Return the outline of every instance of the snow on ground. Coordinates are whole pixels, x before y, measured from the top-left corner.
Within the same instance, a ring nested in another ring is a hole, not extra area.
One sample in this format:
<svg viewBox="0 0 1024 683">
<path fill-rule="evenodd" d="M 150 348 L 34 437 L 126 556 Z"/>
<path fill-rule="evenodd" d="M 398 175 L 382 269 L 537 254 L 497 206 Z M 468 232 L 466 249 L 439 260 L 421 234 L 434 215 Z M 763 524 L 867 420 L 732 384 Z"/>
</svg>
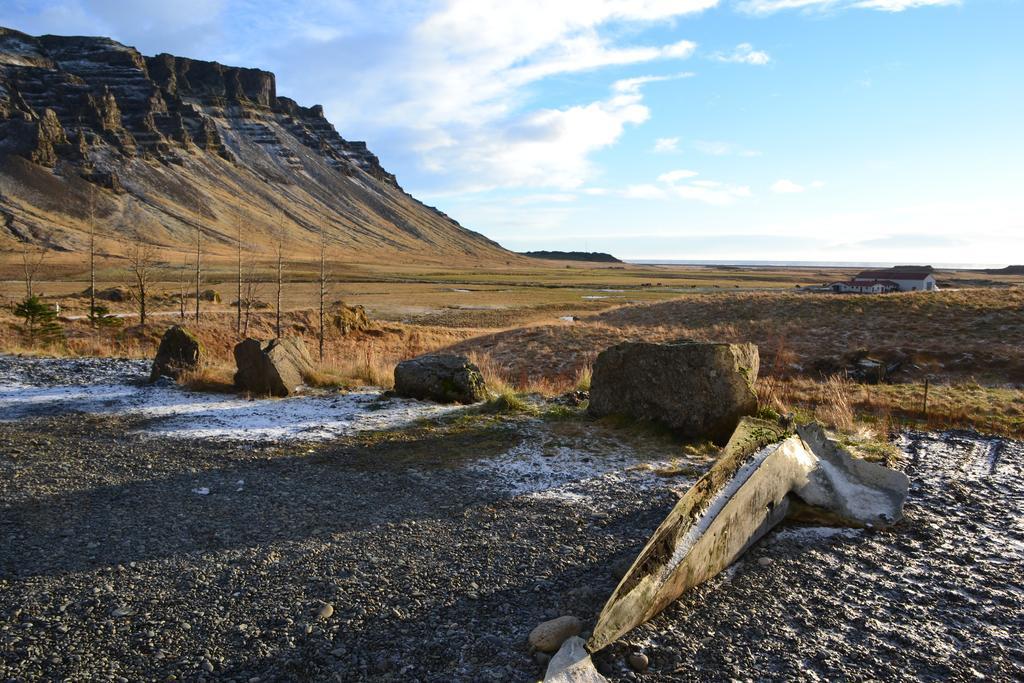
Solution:
<svg viewBox="0 0 1024 683">
<path fill-rule="evenodd" d="M 612 448 L 586 443 L 552 446 L 546 445 L 544 433 L 538 430 L 531 433 L 522 441 L 502 454 L 473 464 L 476 470 L 486 473 L 491 481 L 500 482 L 509 494 L 533 499 L 592 506 L 593 498 L 611 486 L 620 485 L 631 480 L 646 488 L 657 486 L 666 487 L 666 483 L 651 473 L 651 467 L 636 467 L 640 462 L 653 466 L 666 465 L 666 462 L 645 460 L 635 450 L 624 445 Z"/>
<path fill-rule="evenodd" d="M 140 431 L 161 436 L 234 440 L 322 440 L 353 432 L 400 427 L 422 418 L 434 417 L 460 408 L 404 399 L 380 399 L 379 389 L 366 389 L 348 393 L 302 395 L 281 399 L 247 399 L 240 396 L 189 392 L 168 381 L 147 384 L 149 362 L 118 359 L 49 359 L 0 356 L 0 419 L 9 420 L 35 416 L 67 413 L 126 414 L 150 418 Z"/>
</svg>

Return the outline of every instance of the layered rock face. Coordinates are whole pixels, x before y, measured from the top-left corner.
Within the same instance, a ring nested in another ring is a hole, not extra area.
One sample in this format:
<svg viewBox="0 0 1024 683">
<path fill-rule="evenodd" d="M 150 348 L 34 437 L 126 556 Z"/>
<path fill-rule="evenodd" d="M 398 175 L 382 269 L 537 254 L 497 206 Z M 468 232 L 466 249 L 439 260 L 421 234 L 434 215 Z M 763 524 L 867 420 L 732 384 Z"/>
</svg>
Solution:
<svg viewBox="0 0 1024 683">
<path fill-rule="evenodd" d="M 381 251 L 414 251 L 506 255 L 498 246 L 405 194 L 364 143 L 345 140 L 325 117 L 321 106 L 305 107 L 277 93 L 274 73 L 160 54 L 151 58 L 107 38 L 46 36 L 34 37 L 0 27 L 0 176 L 4 181 L 0 205 L 11 218 L 7 222 L 11 237 L 76 249 L 75 230 L 88 212 L 87 199 L 111 232 L 130 232 L 123 215 L 129 203 L 148 225 L 151 240 L 163 244 L 183 243 L 196 228 L 209 231 L 214 243 L 223 242 L 239 222 L 256 229 L 247 232 L 254 243 L 283 224 L 301 244 L 324 223 L 342 245 Z M 103 189 L 97 198 L 89 186 Z"/>
</svg>

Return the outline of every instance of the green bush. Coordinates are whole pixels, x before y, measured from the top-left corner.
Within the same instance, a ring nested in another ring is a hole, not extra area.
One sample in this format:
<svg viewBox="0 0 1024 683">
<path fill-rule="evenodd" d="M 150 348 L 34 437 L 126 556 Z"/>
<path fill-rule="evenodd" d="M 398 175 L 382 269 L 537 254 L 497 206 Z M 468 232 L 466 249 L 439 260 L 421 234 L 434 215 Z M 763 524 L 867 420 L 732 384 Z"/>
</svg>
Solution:
<svg viewBox="0 0 1024 683">
<path fill-rule="evenodd" d="M 38 296 L 32 295 L 14 307 L 14 314 L 25 321 L 20 330 L 30 345 L 37 342 L 52 343 L 63 338 L 63 330 L 57 319 L 57 313 L 54 307 L 41 301 Z"/>
</svg>

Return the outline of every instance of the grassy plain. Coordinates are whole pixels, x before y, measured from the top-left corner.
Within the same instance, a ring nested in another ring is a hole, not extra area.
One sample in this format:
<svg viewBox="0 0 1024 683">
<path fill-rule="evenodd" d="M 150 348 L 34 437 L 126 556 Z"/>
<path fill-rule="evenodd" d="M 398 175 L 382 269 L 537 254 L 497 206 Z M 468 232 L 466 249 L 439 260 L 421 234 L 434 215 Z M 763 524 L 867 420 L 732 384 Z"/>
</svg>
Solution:
<svg viewBox="0 0 1024 683">
<path fill-rule="evenodd" d="M 1024 426 L 1024 277 L 989 275 L 975 271 L 942 271 L 937 278 L 947 291 L 867 296 L 800 292 L 800 287 L 849 278 L 853 271 L 840 269 L 665 266 L 520 260 L 462 268 L 331 262 L 328 301 L 365 306 L 375 322 L 371 329 L 346 333 L 331 326 L 324 358 L 314 384 L 388 383 L 395 362 L 421 353 L 447 349 L 471 354 L 498 385 L 553 394 L 575 387 L 601 349 L 627 339 L 671 340 L 680 338 L 756 342 L 761 352 L 760 396 L 766 408 L 814 413 L 832 424 L 861 421 L 879 425 L 963 426 L 1021 436 Z M 163 329 L 179 317 L 180 268 L 162 268 L 150 305 L 150 324 L 142 331 L 133 317 L 134 301 L 103 302 L 123 317 L 122 326 L 95 330 L 83 318 L 89 302 L 82 294 L 87 282 L 79 263 L 60 261 L 45 269 L 34 290 L 61 307 L 67 341 L 59 348 L 27 349 L 9 310 L 24 294 L 16 260 L 1 264 L 0 350 L 150 357 Z M 202 288 L 218 291 L 220 303 L 202 302 L 202 321 L 187 321 L 207 346 L 207 365 L 188 380 L 196 387 L 226 389 L 232 369 L 231 350 L 238 337 L 235 331 L 233 264 L 223 258 L 206 266 Z M 314 264 L 287 263 L 282 301 L 287 332 L 304 336 L 315 350 L 317 282 Z M 833 380 L 865 357 L 900 366 L 884 383 L 875 385 Z M 97 290 L 128 283 L 118 260 L 102 262 Z M 250 336 L 273 336 L 273 313 L 266 309 L 253 313 Z M 263 264 L 257 298 L 272 304 L 275 296 L 271 270 Z M 922 385 L 930 382 L 929 406 L 925 410 Z"/>
</svg>

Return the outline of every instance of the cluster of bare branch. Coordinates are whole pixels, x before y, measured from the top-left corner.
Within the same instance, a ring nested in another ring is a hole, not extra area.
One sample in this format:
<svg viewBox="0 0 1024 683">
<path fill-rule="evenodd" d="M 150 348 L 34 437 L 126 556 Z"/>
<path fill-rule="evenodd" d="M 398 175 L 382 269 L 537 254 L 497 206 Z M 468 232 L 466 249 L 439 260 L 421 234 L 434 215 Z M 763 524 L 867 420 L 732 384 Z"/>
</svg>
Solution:
<svg viewBox="0 0 1024 683">
<path fill-rule="evenodd" d="M 203 227 L 196 225 L 194 259 L 184 256 L 180 264 L 173 266 L 161 260 L 159 247 L 152 242 L 152 232 L 147 224 L 150 220 L 135 199 L 129 199 L 121 216 L 122 232 L 132 237 L 122 240 L 124 261 L 124 282 L 136 307 L 140 327 L 145 327 L 151 316 L 151 305 L 156 283 L 164 276 L 176 272 L 177 282 L 178 316 L 184 321 L 187 316 L 187 299 L 195 297 L 194 319 L 200 321 L 203 275 Z M 274 324 L 276 337 L 283 334 L 283 295 L 286 282 L 288 232 L 284 229 L 288 217 L 281 211 L 274 235 L 274 250 L 272 254 L 273 281 L 261 275 L 258 255 L 247 249 L 243 243 L 244 223 L 239 220 L 236 232 L 235 314 L 236 332 L 240 337 L 248 335 L 253 311 L 263 306 L 260 297 L 265 287 L 272 282 L 274 287 Z M 102 236 L 100 227 L 98 195 L 96 188 L 90 187 L 86 202 L 85 223 L 89 277 L 89 322 L 94 325 L 112 316 L 106 315 L 107 309 L 97 304 L 97 258 L 100 254 L 97 240 Z M 324 358 L 327 333 L 327 301 L 330 280 L 328 270 L 328 239 L 325 227 L 319 228 L 318 316 L 318 348 L 320 360 Z M 47 252 L 46 248 L 26 243 L 21 247 L 26 297 L 31 298 Z"/>
</svg>

